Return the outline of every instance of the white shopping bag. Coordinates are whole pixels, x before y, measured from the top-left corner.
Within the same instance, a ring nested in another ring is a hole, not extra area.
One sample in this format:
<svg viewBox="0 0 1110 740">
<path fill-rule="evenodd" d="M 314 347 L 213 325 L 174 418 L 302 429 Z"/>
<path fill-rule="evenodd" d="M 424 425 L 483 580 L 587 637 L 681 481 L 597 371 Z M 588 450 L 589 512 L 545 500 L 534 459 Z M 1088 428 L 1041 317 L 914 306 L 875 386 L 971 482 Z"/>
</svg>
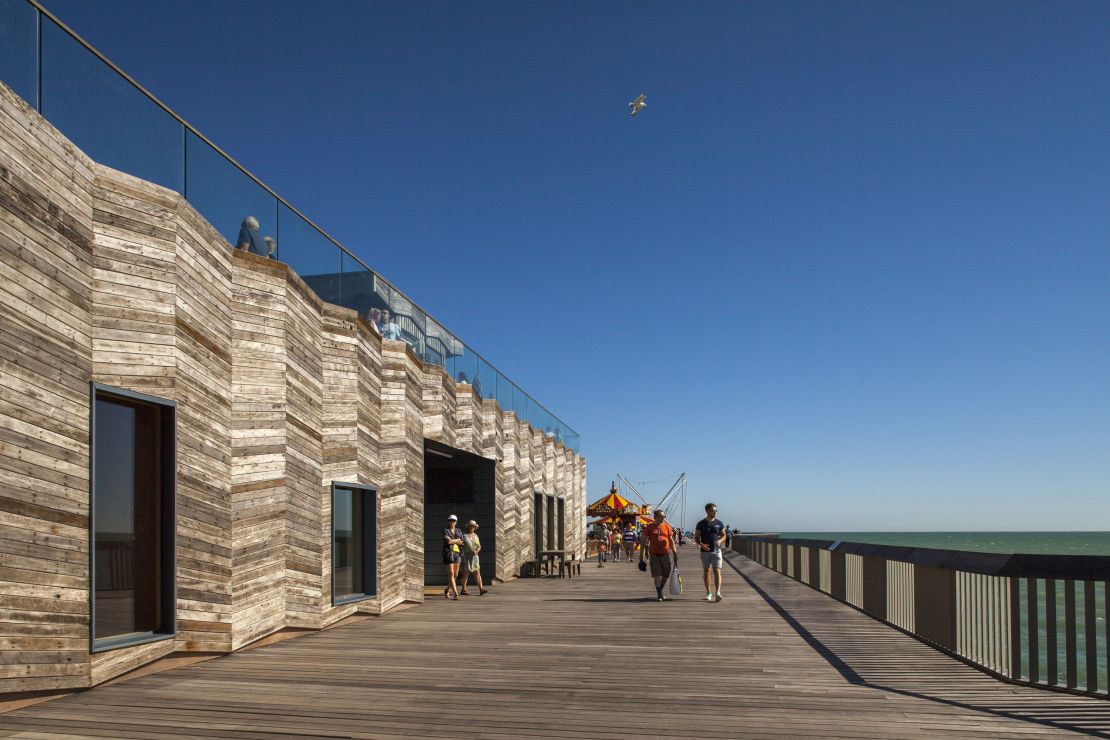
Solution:
<svg viewBox="0 0 1110 740">
<path fill-rule="evenodd" d="M 669 590 L 670 594 L 676 596 L 682 594 L 682 588 L 681 577 L 677 563 L 673 567 L 669 580 Z"/>
</svg>

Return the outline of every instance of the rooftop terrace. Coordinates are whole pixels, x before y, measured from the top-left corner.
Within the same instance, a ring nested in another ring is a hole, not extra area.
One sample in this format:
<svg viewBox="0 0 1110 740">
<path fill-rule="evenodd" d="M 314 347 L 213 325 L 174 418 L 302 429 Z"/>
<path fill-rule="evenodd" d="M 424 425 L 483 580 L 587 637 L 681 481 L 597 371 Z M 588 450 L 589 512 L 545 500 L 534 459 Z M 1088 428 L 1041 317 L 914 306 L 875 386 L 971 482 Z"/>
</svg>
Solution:
<svg viewBox="0 0 1110 740">
<path fill-rule="evenodd" d="M 355 309 L 369 319 L 372 311 L 388 311 L 393 320 L 381 325 L 388 339 L 403 339 L 424 362 L 442 366 L 454 381 L 469 383 L 480 397 L 496 400 L 501 407 L 579 454 L 580 435 L 417 304 L 411 297 L 369 267 L 357 254 L 371 248 L 348 249 L 200 133 L 33 0 L 1 0 L 0 11 L 0 78 L 95 161 L 181 193 L 234 247 L 243 243 L 247 218 L 257 222 L 246 240 L 248 250 L 286 262 L 327 302 Z"/>
<path fill-rule="evenodd" d="M 687 594 L 670 603 L 654 603 L 647 577 L 626 563 L 584 569 L 582 578 L 522 580 L 494 587 L 492 594 L 451 602 L 440 600 L 280 643 L 92 690 L 0 716 L 0 737 L 212 737 L 241 732 L 242 736 L 445 737 L 481 738 L 694 736 L 733 737 L 1040 737 L 1084 733 L 1110 737 L 1110 702 L 1004 684 L 790 578 L 731 552 L 725 570 L 725 600 L 718 605 L 701 602 L 693 547 L 684 548 Z"/>
</svg>

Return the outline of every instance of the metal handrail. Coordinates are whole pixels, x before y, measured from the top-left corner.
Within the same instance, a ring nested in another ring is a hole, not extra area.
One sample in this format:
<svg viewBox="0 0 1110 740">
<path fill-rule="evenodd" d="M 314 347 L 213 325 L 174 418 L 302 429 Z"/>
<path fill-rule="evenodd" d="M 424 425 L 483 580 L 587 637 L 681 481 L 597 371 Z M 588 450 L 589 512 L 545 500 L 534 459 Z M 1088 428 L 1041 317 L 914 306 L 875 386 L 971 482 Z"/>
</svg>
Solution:
<svg viewBox="0 0 1110 740">
<path fill-rule="evenodd" d="M 1107 673 L 1110 662 L 1110 556 L 1005 554 L 745 535 L 733 535 L 732 549 L 755 561 L 852 606 L 948 654 L 1008 682 L 1104 698 L 1109 698 Z M 1101 603 L 1103 616 L 1101 626 L 1097 612 Z"/>
<path fill-rule="evenodd" d="M 63 31 L 167 114 L 206 144 L 276 200 L 302 219 L 322 236 L 374 276 L 389 285 L 390 289 L 398 293 L 441 327 L 446 325 L 432 316 L 404 292 L 391 283 L 381 278 L 380 274 L 285 199 L 184 119 L 123 70 L 96 49 L 37 0 L 24 0 L 33 8 L 54 23 Z M 577 432 L 521 388 L 532 404 L 536 404 L 574 436 L 581 439 Z M 463 343 L 475 356 L 480 358 L 496 373 L 510 382 L 516 387 L 520 387 L 482 355 Z M 39 63 L 41 74 L 41 59 Z"/>
</svg>

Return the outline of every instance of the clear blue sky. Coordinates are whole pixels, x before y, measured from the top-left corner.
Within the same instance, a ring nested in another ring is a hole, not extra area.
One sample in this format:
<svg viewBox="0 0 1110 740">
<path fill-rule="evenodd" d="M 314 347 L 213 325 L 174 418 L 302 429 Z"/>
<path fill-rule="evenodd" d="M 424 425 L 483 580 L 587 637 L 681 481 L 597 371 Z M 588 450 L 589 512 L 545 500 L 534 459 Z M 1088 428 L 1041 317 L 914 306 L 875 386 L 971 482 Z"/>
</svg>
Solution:
<svg viewBox="0 0 1110 740">
<path fill-rule="evenodd" d="M 581 433 L 592 497 L 601 496 L 617 470 L 637 481 L 689 472 L 691 502 L 716 499 L 726 520 L 750 530 L 1110 529 L 1110 43 L 1110 3 L 1099 2 L 360 3 L 45 0 L 48 7 L 178 112 L 418 301 Z M 632 120 L 625 103 L 643 91 L 650 107 Z"/>
</svg>

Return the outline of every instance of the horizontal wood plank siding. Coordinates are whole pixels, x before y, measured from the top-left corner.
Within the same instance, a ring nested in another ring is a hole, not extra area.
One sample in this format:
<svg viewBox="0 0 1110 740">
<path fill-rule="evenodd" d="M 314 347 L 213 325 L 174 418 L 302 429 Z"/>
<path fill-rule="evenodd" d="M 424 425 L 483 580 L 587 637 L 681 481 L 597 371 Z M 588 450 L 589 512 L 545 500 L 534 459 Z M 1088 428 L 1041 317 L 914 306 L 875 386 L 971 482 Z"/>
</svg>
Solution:
<svg viewBox="0 0 1110 740">
<path fill-rule="evenodd" d="M 585 460 L 436 367 L 423 365 L 405 343 L 385 341 L 354 311 L 324 303 L 284 264 L 236 251 L 186 201 L 171 191 L 94 163 L 0 83 L 0 471 L 0 639 L 7 647 L 0 693 L 78 688 L 99 683 L 173 652 L 227 652 L 287 628 L 322 628 L 357 612 L 378 613 L 403 602 L 423 600 L 423 442 L 427 437 L 494 460 L 498 577 L 511 578 L 534 551 L 531 503 L 533 489 L 565 498 L 567 548 L 584 554 Z M 177 638 L 89 655 L 89 402 L 91 381 L 171 399 L 177 403 Z M 363 483 L 379 489 L 377 597 L 333 607 L 331 589 L 330 484 L 336 480 Z"/>
</svg>

